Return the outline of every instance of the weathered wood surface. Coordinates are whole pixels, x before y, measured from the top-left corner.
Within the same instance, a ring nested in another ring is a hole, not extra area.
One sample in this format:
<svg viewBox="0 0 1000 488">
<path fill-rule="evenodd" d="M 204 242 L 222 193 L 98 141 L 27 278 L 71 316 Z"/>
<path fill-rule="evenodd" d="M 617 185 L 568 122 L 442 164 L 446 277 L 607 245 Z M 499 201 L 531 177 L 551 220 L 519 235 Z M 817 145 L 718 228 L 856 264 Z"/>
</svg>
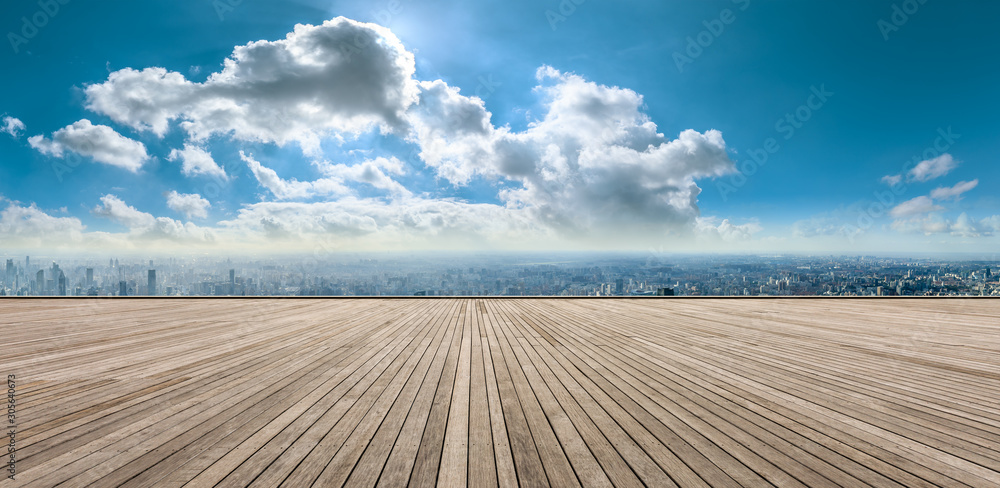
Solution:
<svg viewBox="0 0 1000 488">
<path fill-rule="evenodd" d="M 0 300 L 0 373 L 17 375 L 17 481 L 0 481 L 5 486 L 431 486 L 948 486 L 1000 486 L 1000 301 L 951 299 L 875 300 L 678 299 L 594 300 L 457 298 L 453 299 L 71 300 Z"/>
</svg>

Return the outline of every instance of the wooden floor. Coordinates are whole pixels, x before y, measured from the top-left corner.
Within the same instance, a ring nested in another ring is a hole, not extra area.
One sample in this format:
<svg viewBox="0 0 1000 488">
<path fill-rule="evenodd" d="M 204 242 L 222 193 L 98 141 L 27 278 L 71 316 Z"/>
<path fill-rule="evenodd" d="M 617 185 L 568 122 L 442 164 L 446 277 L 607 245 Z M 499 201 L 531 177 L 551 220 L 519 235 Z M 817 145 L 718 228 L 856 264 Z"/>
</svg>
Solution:
<svg viewBox="0 0 1000 488">
<path fill-rule="evenodd" d="M 0 375 L 16 374 L 17 479 L 0 481 L 0 486 L 404 486 L 836 486 L 1000 486 L 1000 300 L 654 299 L 616 300 L 492 299 L 54 300 L 0 300 Z"/>
</svg>

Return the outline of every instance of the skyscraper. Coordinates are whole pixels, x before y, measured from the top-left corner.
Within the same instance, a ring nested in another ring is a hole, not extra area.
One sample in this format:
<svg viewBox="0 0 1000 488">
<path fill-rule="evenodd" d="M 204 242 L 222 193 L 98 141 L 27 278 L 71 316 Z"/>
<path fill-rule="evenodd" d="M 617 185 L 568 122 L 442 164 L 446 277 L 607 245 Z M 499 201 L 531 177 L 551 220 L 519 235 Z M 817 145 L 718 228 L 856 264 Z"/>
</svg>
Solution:
<svg viewBox="0 0 1000 488">
<path fill-rule="evenodd" d="M 67 281 L 64 273 L 60 272 L 58 279 L 58 296 L 66 296 L 67 288 Z"/>
<path fill-rule="evenodd" d="M 93 286 L 94 282 L 93 281 L 93 275 L 94 269 L 90 267 L 86 268 L 86 281 L 85 286 L 89 288 L 89 287 Z"/>
<path fill-rule="evenodd" d="M 127 282 L 125 281 L 119 281 L 119 291 L 118 295 L 121 296 L 126 296 L 128 295 L 127 290 Z"/>
<path fill-rule="evenodd" d="M 151 296 L 157 295 L 156 269 L 149 269 L 148 272 L 148 277 L 147 294 Z"/>
<path fill-rule="evenodd" d="M 44 270 L 39 270 L 36 275 L 36 294 L 41 295 L 45 295 L 45 285 Z"/>
<path fill-rule="evenodd" d="M 5 280 L 7 284 L 12 286 L 14 280 L 14 276 L 16 272 L 15 269 L 13 259 L 9 259 L 6 261 Z"/>
</svg>

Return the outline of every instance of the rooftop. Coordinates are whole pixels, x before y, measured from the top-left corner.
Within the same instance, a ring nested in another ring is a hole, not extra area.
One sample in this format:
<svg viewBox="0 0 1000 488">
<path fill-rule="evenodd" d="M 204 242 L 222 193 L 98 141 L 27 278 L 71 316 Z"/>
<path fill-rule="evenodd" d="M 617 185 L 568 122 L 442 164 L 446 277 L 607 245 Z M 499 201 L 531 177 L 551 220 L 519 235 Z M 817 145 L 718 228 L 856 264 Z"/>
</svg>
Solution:
<svg viewBox="0 0 1000 488">
<path fill-rule="evenodd" d="M 1000 486 L 1000 301 L 985 299 L 428 299 L 0 299 L 1 373 L 16 375 L 17 486 L 242 486 L 439 485 L 792 486 Z"/>
</svg>

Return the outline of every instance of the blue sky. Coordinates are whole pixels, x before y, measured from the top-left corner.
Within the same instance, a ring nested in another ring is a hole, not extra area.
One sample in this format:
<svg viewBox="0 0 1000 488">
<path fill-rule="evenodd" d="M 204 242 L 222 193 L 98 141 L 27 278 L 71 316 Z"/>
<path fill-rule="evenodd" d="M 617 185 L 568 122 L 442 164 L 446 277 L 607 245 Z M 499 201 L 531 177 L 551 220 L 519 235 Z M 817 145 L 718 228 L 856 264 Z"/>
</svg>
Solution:
<svg viewBox="0 0 1000 488">
<path fill-rule="evenodd" d="M 805 252 L 986 251 L 996 250 L 1000 225 L 997 120 L 1000 37 L 993 23 L 1000 7 L 991 2 L 724 0 L 717 1 L 369 2 L 106 1 L 58 3 L 52 16 L 32 1 L 4 6 L 0 111 L 8 132 L 0 135 L 0 246 L 227 250 L 468 248 L 491 249 L 579 248 Z M 236 48 L 256 41 L 269 43 L 247 51 L 222 82 L 207 83 Z M 184 171 L 186 146 L 206 154 L 218 169 Z M 359 85 L 339 81 L 368 69 L 397 76 Z M 292 46 L 310 37 L 334 39 L 311 54 Z M 283 43 L 297 24 L 309 25 L 294 42 Z M 80 144 L 100 139 L 101 156 Z M 345 62 L 337 61 L 359 39 L 363 41 Z M 319 62 L 322 73 L 302 74 Z M 136 76 L 112 79 L 122 69 Z M 163 68 L 163 79 L 147 68 Z"/>
</svg>

